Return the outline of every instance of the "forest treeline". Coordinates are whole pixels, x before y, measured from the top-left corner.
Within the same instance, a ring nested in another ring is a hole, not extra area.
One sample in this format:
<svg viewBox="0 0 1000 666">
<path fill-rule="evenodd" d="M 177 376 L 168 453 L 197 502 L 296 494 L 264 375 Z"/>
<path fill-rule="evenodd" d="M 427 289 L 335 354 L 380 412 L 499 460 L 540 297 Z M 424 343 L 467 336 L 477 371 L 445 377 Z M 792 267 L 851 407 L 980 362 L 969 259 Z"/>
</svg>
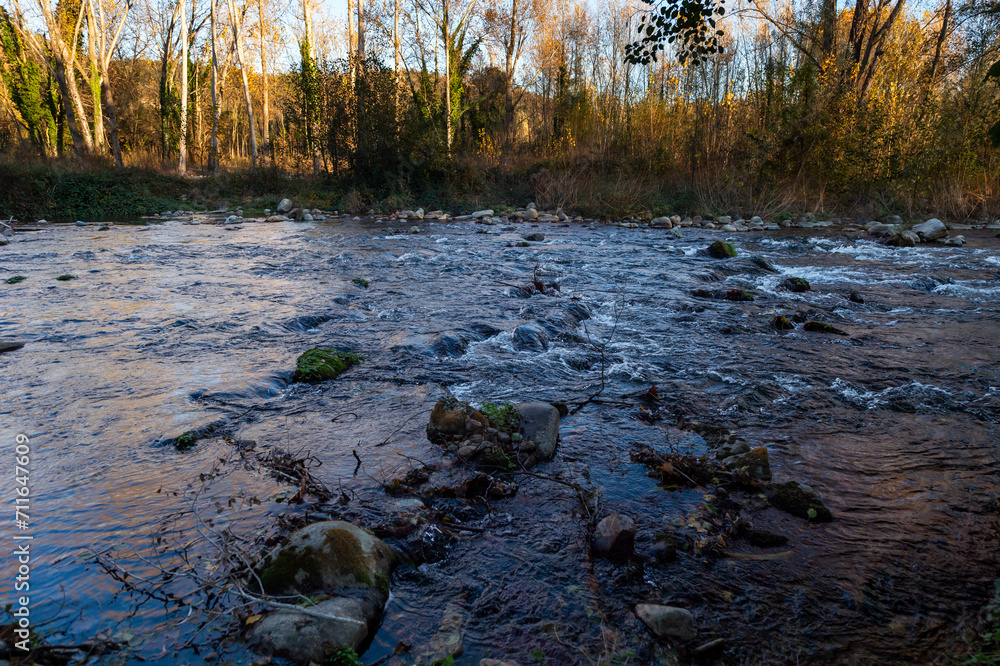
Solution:
<svg viewBox="0 0 1000 666">
<path fill-rule="evenodd" d="M 997 84 L 987 74 L 998 59 L 1000 7 L 980 0 L 851 0 L 845 7 L 832 0 L 740 0 L 737 5 L 701 0 L 713 47 L 705 50 L 675 34 L 672 42 L 659 40 L 657 15 L 682 21 L 684 4 L 648 4 L 631 0 L 348 0 L 344 9 L 304 0 L 29 0 L 6 0 L 0 11 L 2 66 L 0 149 L 9 170 L 28 164 L 90 170 L 133 167 L 200 176 L 244 170 L 319 177 L 360 207 L 406 205 L 433 191 L 440 197 L 529 195 L 541 205 L 587 207 L 593 214 L 656 210 L 679 212 L 835 210 L 862 215 L 923 210 L 956 218 L 1000 215 L 998 156 L 988 134 L 999 116 Z M 267 178 L 239 178 L 248 190 L 266 186 Z"/>
</svg>

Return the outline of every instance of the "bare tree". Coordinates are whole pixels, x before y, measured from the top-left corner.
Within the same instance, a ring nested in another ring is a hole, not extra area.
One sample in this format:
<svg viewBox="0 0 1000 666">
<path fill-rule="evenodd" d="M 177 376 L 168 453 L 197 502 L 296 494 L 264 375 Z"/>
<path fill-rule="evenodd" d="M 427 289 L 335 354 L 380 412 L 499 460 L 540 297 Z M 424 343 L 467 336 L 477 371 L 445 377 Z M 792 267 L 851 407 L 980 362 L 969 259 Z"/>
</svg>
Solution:
<svg viewBox="0 0 1000 666">
<path fill-rule="evenodd" d="M 247 72 L 246 59 L 244 53 L 243 42 L 241 38 L 242 29 L 245 16 L 245 6 L 243 15 L 238 15 L 235 6 L 234 0 L 228 0 L 231 26 L 233 33 L 236 55 L 241 74 L 245 97 L 246 110 L 248 117 L 249 129 L 249 137 L 251 149 L 251 164 L 253 168 L 257 168 L 258 152 L 252 100 Z"/>
</svg>

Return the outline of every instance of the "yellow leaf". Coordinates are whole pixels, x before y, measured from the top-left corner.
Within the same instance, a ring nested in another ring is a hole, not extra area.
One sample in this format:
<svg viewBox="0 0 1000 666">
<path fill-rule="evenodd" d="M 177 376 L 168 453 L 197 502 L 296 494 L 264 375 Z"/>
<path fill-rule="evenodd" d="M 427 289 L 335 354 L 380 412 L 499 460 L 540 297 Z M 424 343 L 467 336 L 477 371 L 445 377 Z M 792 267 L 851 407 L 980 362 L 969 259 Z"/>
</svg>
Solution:
<svg viewBox="0 0 1000 666">
<path fill-rule="evenodd" d="M 262 614 L 257 614 L 250 617 L 246 619 L 245 625 L 249 626 L 257 622 L 262 619 Z"/>
</svg>

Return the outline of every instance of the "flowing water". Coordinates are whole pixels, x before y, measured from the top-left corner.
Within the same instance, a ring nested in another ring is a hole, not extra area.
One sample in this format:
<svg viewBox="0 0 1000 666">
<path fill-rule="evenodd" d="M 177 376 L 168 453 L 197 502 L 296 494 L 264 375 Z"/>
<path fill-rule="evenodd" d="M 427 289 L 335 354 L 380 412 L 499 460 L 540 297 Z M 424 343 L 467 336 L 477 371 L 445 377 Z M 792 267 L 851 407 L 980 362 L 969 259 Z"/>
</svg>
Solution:
<svg viewBox="0 0 1000 666">
<path fill-rule="evenodd" d="M 729 663 L 931 663 L 964 650 L 963 635 L 976 629 L 998 579 L 1000 460 L 1000 239 L 970 231 L 966 247 L 889 248 L 839 232 L 790 231 L 733 237 L 741 256 L 720 262 L 698 252 L 719 234 L 688 229 L 679 240 L 660 230 L 544 225 L 545 242 L 508 248 L 524 231 L 484 234 L 469 223 L 437 224 L 414 236 L 367 223 L 247 224 L 239 230 L 183 225 L 62 228 L 23 236 L 0 253 L 0 279 L 24 274 L 25 282 L 0 285 L 0 337 L 27 341 L 25 348 L 0 355 L 0 424 L 10 502 L 14 434 L 29 434 L 32 448 L 33 624 L 55 644 L 113 635 L 132 644 L 102 658 L 109 663 L 140 658 L 170 663 L 253 660 L 240 642 L 217 640 L 231 625 L 185 622 L 187 609 L 137 593 L 141 582 L 204 552 L 205 513 L 230 525 L 234 534 L 271 535 L 277 517 L 340 516 L 370 525 L 413 509 L 383 491 L 380 483 L 445 458 L 422 434 L 430 409 L 446 388 L 465 401 L 578 401 L 596 393 L 605 374 L 604 400 L 563 419 L 557 456 L 534 471 L 582 485 L 601 514 L 616 511 L 636 519 L 638 557 L 624 563 L 590 559 L 587 520 L 571 486 L 523 475 L 511 500 L 445 501 L 428 507 L 469 529 L 423 526 L 424 564 L 396 571 L 384 622 L 363 660 L 388 659 L 399 642 L 417 659 L 447 614 L 461 618 L 464 665 L 492 655 L 529 663 L 654 663 L 668 656 L 631 612 L 637 602 L 687 607 L 695 616 L 701 644 L 722 637 L 725 645 L 701 656 L 681 650 L 682 661 Z M 628 456 L 638 444 L 697 455 L 707 451 L 703 439 L 675 425 L 677 417 L 726 426 L 755 446 L 767 446 L 776 481 L 795 479 L 819 490 L 835 521 L 816 525 L 760 505 L 744 513 L 755 526 L 788 536 L 789 545 L 776 551 L 732 543 L 732 557 L 708 557 L 690 550 L 663 564 L 646 555 L 657 532 L 697 537 L 711 489 L 669 491 Z M 308 509 L 283 503 L 296 489 L 238 458 L 230 441 L 209 438 L 182 452 L 163 441 L 222 418 L 232 439 L 314 454 L 322 464 L 313 473 L 345 501 Z M 367 360 L 335 381 L 317 385 L 289 384 L 296 356 L 314 345 L 352 348 Z M 850 336 L 771 329 L 773 314 L 797 315 L 832 323 Z M 649 423 L 630 397 L 654 385 L 669 417 Z M 757 290 L 757 301 L 744 303 L 694 298 L 695 288 Z M 535 272 L 561 287 L 557 295 L 518 296 Z M 517 325 L 535 320 L 544 332 L 529 349 L 511 336 Z M 784 276 L 807 277 L 814 289 L 801 295 L 777 289 Z M 120 567 L 118 579 L 96 563 L 95 554 Z M 773 261 L 779 274 L 760 269 L 750 255 Z M 3 577 L 14 575 L 5 544 Z M 864 295 L 863 305 L 845 298 L 851 290 Z"/>
</svg>

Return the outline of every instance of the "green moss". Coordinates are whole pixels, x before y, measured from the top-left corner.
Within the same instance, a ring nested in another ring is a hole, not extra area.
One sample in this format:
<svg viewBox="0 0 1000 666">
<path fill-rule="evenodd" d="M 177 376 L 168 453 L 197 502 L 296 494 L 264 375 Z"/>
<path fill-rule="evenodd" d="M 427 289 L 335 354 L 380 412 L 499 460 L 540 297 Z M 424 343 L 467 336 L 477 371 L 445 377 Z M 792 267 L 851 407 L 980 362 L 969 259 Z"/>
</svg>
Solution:
<svg viewBox="0 0 1000 666">
<path fill-rule="evenodd" d="M 6 282 L 9 284 L 17 284 L 26 280 L 27 278 L 24 276 L 18 275 L 7 279 Z"/>
<path fill-rule="evenodd" d="M 383 594 L 388 595 L 390 591 L 390 579 L 385 575 L 381 573 L 375 573 L 375 585 L 378 590 Z"/>
<path fill-rule="evenodd" d="M 177 450 L 186 450 L 192 448 L 198 439 L 193 433 L 189 432 L 183 434 L 176 439 L 174 445 Z"/>
<path fill-rule="evenodd" d="M 512 433 L 520 429 L 520 415 L 515 409 L 513 405 L 508 402 L 505 402 L 499 405 L 484 402 L 480 410 L 487 418 L 492 427 L 508 433 Z"/>
<path fill-rule="evenodd" d="M 351 367 L 364 362 L 364 358 L 352 352 L 339 350 L 332 348 L 313 348 L 301 355 L 297 360 L 293 381 L 298 382 L 314 383 L 330 380 L 335 378 Z"/>
<path fill-rule="evenodd" d="M 707 249 L 708 254 L 714 258 L 720 259 L 736 257 L 737 253 L 735 247 L 730 243 L 723 241 L 713 241 Z"/>
<path fill-rule="evenodd" d="M 77 279 L 77 276 L 70 274 L 64 274 L 55 278 L 56 280 L 61 281 L 68 281 L 72 280 Z"/>
<path fill-rule="evenodd" d="M 260 581 L 264 588 L 264 592 L 271 594 L 284 594 L 293 588 L 300 587 L 307 589 L 319 589 L 322 585 L 320 559 L 313 548 L 308 546 L 300 550 L 289 548 L 282 549 L 272 562 L 259 572 Z"/>
<path fill-rule="evenodd" d="M 356 652 L 350 646 L 336 646 L 338 647 L 329 648 L 327 653 L 326 666 L 364 666 L 364 664 L 360 659 Z"/>
<path fill-rule="evenodd" d="M 367 289 L 369 286 L 369 281 L 360 277 L 356 277 L 351 281 L 355 284 Z"/>
<path fill-rule="evenodd" d="M 531 245 L 532 244 L 526 241 L 521 241 L 517 243 L 514 245 L 517 247 L 530 247 Z"/>
</svg>

